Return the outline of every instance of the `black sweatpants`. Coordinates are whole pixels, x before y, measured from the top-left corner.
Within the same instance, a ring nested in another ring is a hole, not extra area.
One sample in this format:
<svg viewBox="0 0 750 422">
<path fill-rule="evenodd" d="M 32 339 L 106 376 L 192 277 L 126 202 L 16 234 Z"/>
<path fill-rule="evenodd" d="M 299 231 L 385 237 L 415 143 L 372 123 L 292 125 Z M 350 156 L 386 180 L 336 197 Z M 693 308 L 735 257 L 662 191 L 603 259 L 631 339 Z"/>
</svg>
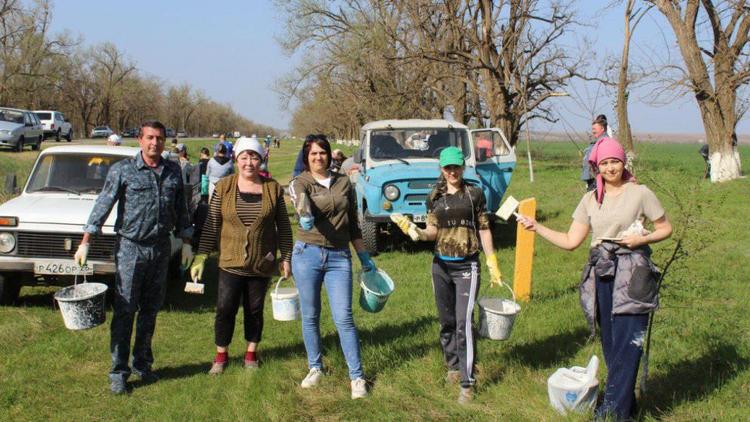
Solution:
<svg viewBox="0 0 750 422">
<path fill-rule="evenodd" d="M 478 257 L 474 256 L 462 261 L 444 261 L 436 257 L 433 261 L 432 270 L 433 286 L 441 329 L 440 334 L 440 341 L 447 365 L 450 370 L 459 370 L 461 375 L 461 387 L 471 387 L 475 382 L 474 375 L 475 343 L 473 333 L 473 310 L 480 282 L 480 268 Z"/>
<path fill-rule="evenodd" d="M 263 313 L 265 296 L 270 279 L 265 277 L 242 276 L 230 273 L 220 268 L 215 323 L 215 344 L 220 347 L 226 347 L 231 343 L 235 326 L 236 316 L 241 299 L 243 304 L 244 314 L 244 330 L 246 342 L 260 342 L 263 328 Z"/>
</svg>

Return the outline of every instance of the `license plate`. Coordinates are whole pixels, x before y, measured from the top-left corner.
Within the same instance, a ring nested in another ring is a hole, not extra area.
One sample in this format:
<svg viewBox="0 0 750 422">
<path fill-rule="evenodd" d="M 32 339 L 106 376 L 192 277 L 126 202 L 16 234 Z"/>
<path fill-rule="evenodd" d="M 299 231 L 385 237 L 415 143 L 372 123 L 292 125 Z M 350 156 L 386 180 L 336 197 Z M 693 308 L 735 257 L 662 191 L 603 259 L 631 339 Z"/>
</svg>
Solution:
<svg viewBox="0 0 750 422">
<path fill-rule="evenodd" d="M 413 215 L 413 221 L 421 223 L 426 222 L 426 215 Z"/>
<path fill-rule="evenodd" d="M 93 274 L 93 268 L 87 264 L 82 267 L 78 266 L 74 261 L 62 260 L 35 260 L 34 269 L 35 274 L 56 275 L 89 275 Z"/>
</svg>

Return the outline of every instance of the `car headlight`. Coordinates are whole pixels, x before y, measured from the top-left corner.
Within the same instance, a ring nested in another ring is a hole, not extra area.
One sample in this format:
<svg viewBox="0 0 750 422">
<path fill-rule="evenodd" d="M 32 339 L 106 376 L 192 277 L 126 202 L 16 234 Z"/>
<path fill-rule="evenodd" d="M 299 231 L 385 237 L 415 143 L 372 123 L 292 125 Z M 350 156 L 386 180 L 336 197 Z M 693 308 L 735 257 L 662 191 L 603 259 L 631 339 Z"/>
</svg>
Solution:
<svg viewBox="0 0 750 422">
<path fill-rule="evenodd" d="M 385 186 L 383 191 L 386 198 L 387 199 L 391 201 L 395 201 L 399 197 L 400 193 L 399 188 L 394 185 L 390 184 Z"/>
<path fill-rule="evenodd" d="M 15 237 L 12 233 L 6 232 L 0 232 L 0 253 L 8 253 L 12 251 L 15 247 L 16 242 Z"/>
<path fill-rule="evenodd" d="M 9 130 L 0 130 L 0 136 L 9 136 L 13 133 Z"/>
</svg>

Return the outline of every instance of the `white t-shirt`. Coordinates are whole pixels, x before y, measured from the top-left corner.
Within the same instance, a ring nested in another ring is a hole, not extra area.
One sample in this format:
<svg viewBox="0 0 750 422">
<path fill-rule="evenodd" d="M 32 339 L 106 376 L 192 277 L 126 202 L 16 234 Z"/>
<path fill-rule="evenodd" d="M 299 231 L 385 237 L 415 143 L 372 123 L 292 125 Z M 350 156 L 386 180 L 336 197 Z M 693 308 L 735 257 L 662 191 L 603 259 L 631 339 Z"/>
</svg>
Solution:
<svg viewBox="0 0 750 422">
<path fill-rule="evenodd" d="M 601 237 L 614 238 L 621 237 L 621 233 L 637 220 L 641 220 L 644 216 L 651 221 L 657 220 L 665 215 L 665 211 L 654 193 L 644 185 L 628 182 L 623 186 L 623 190 L 617 196 L 611 196 L 605 192 L 601 208 L 596 200 L 596 191 L 586 192 L 573 213 L 574 221 L 591 226 L 592 235 L 591 247 L 597 246 L 601 241 Z"/>
</svg>

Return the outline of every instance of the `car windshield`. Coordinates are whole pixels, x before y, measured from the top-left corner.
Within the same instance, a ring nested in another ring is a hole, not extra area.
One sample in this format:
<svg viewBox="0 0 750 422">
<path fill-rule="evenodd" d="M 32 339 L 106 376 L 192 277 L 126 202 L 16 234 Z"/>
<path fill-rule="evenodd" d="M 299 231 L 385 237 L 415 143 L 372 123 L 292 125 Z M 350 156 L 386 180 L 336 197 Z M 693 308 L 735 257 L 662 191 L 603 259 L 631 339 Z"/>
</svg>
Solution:
<svg viewBox="0 0 750 422">
<path fill-rule="evenodd" d="M 51 113 L 37 112 L 36 115 L 42 120 L 52 120 L 52 118 Z"/>
<path fill-rule="evenodd" d="M 95 127 L 94 130 L 100 130 L 105 131 L 103 130 L 108 130 L 108 127 L 102 126 L 98 127 Z"/>
<path fill-rule="evenodd" d="M 393 159 L 402 160 L 412 158 L 438 158 L 441 151 L 450 146 L 455 146 L 461 149 L 465 157 L 469 157 L 472 153 L 466 129 L 434 128 L 426 129 L 416 128 L 414 129 L 401 129 L 373 130 L 370 135 L 369 150 L 370 157 L 375 160 L 382 160 Z"/>
<path fill-rule="evenodd" d="M 22 124 L 24 123 L 23 113 L 15 110 L 0 109 L 0 121 L 4 121 L 13 123 Z"/>
<path fill-rule="evenodd" d="M 103 186 L 109 167 L 125 157 L 110 155 L 78 154 L 49 154 L 42 157 L 30 178 L 27 192 L 52 191 L 78 193 L 99 193 Z"/>
</svg>

